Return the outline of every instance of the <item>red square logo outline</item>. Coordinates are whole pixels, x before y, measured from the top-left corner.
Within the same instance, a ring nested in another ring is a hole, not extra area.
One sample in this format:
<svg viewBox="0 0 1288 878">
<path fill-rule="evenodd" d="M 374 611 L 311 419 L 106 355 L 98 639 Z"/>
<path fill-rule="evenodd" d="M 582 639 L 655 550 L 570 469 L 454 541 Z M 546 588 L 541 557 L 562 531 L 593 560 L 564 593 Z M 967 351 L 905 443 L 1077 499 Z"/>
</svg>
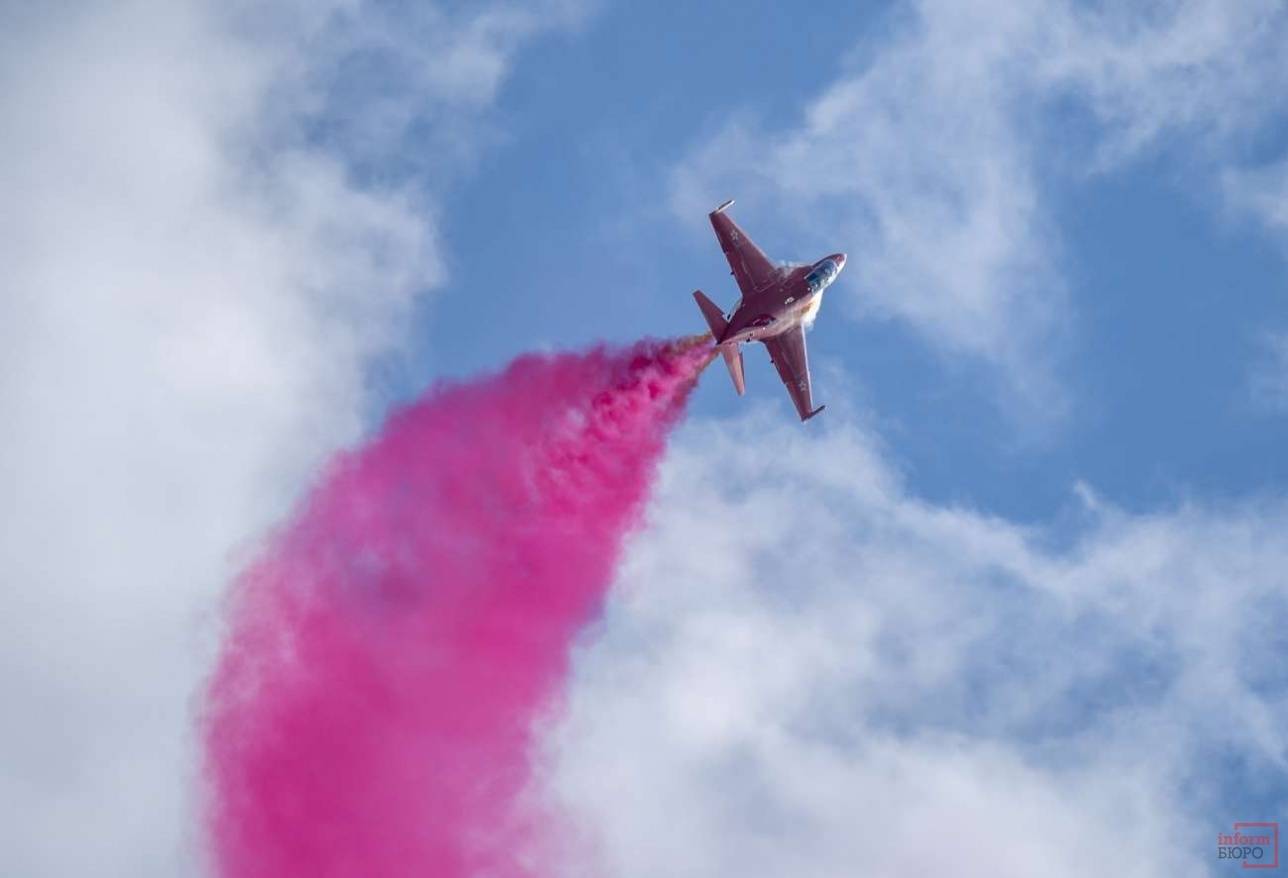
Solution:
<svg viewBox="0 0 1288 878">
<path fill-rule="evenodd" d="M 1272 832 L 1274 859 L 1272 863 L 1250 864 L 1245 861 L 1241 864 L 1243 869 L 1264 869 L 1279 868 L 1279 824 L 1275 822 L 1237 822 L 1232 825 L 1236 835 L 1242 827 L 1255 827 L 1270 828 Z"/>
</svg>

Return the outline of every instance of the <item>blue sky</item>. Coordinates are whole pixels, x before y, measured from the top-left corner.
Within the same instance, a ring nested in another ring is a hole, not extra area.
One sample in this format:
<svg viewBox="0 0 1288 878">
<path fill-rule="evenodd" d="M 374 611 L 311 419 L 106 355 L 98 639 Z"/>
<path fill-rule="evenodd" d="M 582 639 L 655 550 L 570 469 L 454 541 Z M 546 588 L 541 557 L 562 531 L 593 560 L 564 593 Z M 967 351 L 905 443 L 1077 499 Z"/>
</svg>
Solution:
<svg viewBox="0 0 1288 878">
<path fill-rule="evenodd" d="M 1288 815 L 1288 688 L 1284 676 L 1288 522 L 1288 18 L 1278 0 L 886 2 L 644 4 L 593 0 L 461 3 L 289 0 L 268 4 L 125 2 L 8 11 L 0 17 L 0 184 L 10 200 L 0 233 L 0 522 L 1 874 L 198 874 L 200 796 L 192 708 L 218 644 L 224 587 L 333 454 L 371 434 L 389 409 L 442 378 L 469 379 L 526 352 L 699 331 L 693 288 L 727 304 L 737 296 L 705 213 L 730 196 L 739 222 L 773 258 L 808 260 L 842 249 L 850 258 L 808 339 L 821 417 L 801 426 L 762 350 L 748 350 L 748 397 L 738 400 L 718 365 L 704 379 L 664 461 L 644 525 L 630 542 L 605 612 L 576 645 L 565 714 L 539 730 L 540 796 L 574 818 L 588 842 L 550 875 L 875 875 L 1221 875 L 1213 837 L 1235 822 Z"/>
<path fill-rule="evenodd" d="M 1288 458 L 1278 452 L 1288 438 L 1283 412 L 1254 400 L 1247 377 L 1264 355 L 1260 337 L 1283 325 L 1283 246 L 1255 222 L 1226 208 L 1206 158 L 1182 136 L 1106 169 L 1059 145 L 1085 138 L 1085 118 L 1054 110 L 1025 133 L 1056 145 L 1039 179 L 1069 303 L 1053 379 L 1068 398 L 1068 410 L 1037 436 L 1000 400 L 997 378 L 971 361 L 944 355 L 898 322 L 854 318 L 837 300 L 862 296 L 852 274 L 843 277 L 810 341 L 820 397 L 834 407 L 843 402 L 874 422 L 920 494 L 1026 520 L 1043 520 L 1059 512 L 1079 479 L 1126 508 L 1141 510 L 1187 497 L 1227 498 L 1282 488 L 1288 478 Z M 762 116 L 768 138 L 800 125 L 804 111 L 832 80 L 864 63 L 859 46 L 875 52 L 893 23 L 887 4 L 816 4 L 802 13 L 766 4 L 712 4 L 664 18 L 638 4 L 604 8 L 577 31 L 543 40 L 523 56 L 498 98 L 495 142 L 479 153 L 471 176 L 447 197 L 442 228 L 452 282 L 424 315 L 424 360 L 408 384 L 495 367 L 533 344 L 566 345 L 699 329 L 688 292 L 699 286 L 723 302 L 737 296 L 701 216 L 678 217 L 669 205 L 673 170 L 733 116 Z M 725 182 L 746 227 L 776 258 L 811 259 L 830 248 L 854 250 L 840 218 L 830 238 L 827 206 L 815 211 L 816 226 L 802 229 L 756 200 L 757 183 L 734 173 Z M 696 402 L 698 413 L 730 414 L 737 403 L 713 371 Z M 1285 136 L 1281 119 L 1240 150 L 1240 160 L 1270 159 Z M 753 397 L 784 405 L 774 374 L 751 352 Z M 488 326 L 481 334 L 458 331 L 481 320 Z"/>
</svg>

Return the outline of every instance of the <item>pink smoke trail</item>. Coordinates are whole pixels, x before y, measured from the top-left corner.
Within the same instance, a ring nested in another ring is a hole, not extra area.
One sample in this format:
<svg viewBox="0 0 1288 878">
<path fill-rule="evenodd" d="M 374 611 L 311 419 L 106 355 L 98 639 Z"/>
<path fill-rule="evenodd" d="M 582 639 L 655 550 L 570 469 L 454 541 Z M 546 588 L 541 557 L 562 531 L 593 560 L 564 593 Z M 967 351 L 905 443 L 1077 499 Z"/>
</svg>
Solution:
<svg viewBox="0 0 1288 878">
<path fill-rule="evenodd" d="M 635 524 L 663 445 L 712 349 L 695 338 L 673 343 L 644 342 L 626 350 L 521 357 L 496 377 L 432 390 L 418 402 L 394 415 L 370 444 L 339 456 L 295 516 L 235 585 L 227 640 L 208 690 L 202 728 L 210 793 L 207 826 L 215 868 L 225 878 L 305 876 L 528 876 L 522 852 L 541 830 L 540 817 L 515 807 L 527 781 L 531 723 L 560 691 L 573 635 L 598 609 L 627 532 Z"/>
</svg>

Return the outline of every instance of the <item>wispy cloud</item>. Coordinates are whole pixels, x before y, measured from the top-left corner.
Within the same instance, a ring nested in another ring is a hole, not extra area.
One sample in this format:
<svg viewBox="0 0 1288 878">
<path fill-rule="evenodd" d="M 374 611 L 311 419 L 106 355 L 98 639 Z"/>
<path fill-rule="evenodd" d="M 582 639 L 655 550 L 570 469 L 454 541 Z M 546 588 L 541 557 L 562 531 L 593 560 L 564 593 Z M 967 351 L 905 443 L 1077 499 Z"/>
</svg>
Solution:
<svg viewBox="0 0 1288 878">
<path fill-rule="evenodd" d="M 1035 528 L 910 495 L 871 435 L 834 421 L 822 436 L 749 420 L 690 431 L 670 463 L 650 528 L 638 541 L 605 621 L 581 651 L 569 718 L 551 736 L 550 790 L 592 830 L 573 863 L 598 862 L 614 875 L 687 874 L 964 875 L 1209 874 L 1214 864 L 1210 836 L 1242 807 L 1273 814 L 1288 804 L 1288 690 L 1282 673 L 1287 507 L 1283 501 L 1182 505 L 1131 515 L 1076 484 L 1061 523 Z M 788 123 L 737 114 L 674 171 L 672 204 L 697 217 L 730 193 L 844 244 L 855 314 L 905 322 L 938 354 L 988 364 L 1030 420 L 1062 409 L 1061 349 L 1079 315 L 1067 278 L 1055 197 L 1061 189 L 1153 155 L 1179 161 L 1200 199 L 1225 188 L 1272 223 L 1280 222 L 1277 170 L 1245 176 L 1248 147 L 1287 107 L 1282 51 L 1288 19 L 1280 4 L 1196 2 L 1121 5 L 1064 2 L 970 5 L 931 0 L 899 6 L 885 33 L 860 45 L 856 62 Z M 1287 370 L 1266 370 L 1263 396 L 1274 397 Z"/>
<path fill-rule="evenodd" d="M 1227 169 L 1222 178 L 1223 190 L 1227 203 L 1234 213 L 1252 218 L 1288 252 L 1288 158 L 1253 167 Z M 1253 404 L 1273 413 L 1280 413 L 1288 409 L 1288 332 L 1263 328 L 1247 340 L 1251 352 L 1247 376 L 1247 390 Z"/>
<path fill-rule="evenodd" d="M 1088 875 L 1129 869 L 1139 875 L 1207 874 L 1212 862 L 1211 835 L 1241 807 L 1279 809 L 1287 802 L 1288 687 L 1277 668 L 1283 661 L 1284 570 L 1288 568 L 1288 507 L 1281 503 L 1217 509 L 1186 505 L 1149 515 L 1130 515 L 1100 501 L 1078 504 L 1076 536 L 1023 527 L 966 509 L 933 505 L 908 494 L 866 434 L 841 425 L 820 436 L 751 419 L 690 429 L 666 466 L 661 495 L 628 561 L 605 621 L 580 651 L 568 718 L 551 738 L 550 789 L 587 828 L 586 848 L 569 856 L 574 865 L 597 861 L 609 875 L 775 875 Z"/>
<path fill-rule="evenodd" d="M 1256 349 L 1248 379 L 1248 389 L 1253 403 L 1270 412 L 1281 413 L 1288 410 L 1288 332 L 1266 332 L 1254 339 Z"/>
<path fill-rule="evenodd" d="M 15 874 L 195 874 L 192 799 L 200 793 L 190 739 L 191 698 L 212 650 L 218 591 L 251 539 L 280 514 L 322 455 L 358 434 L 365 405 L 364 367 L 373 355 L 398 348 L 413 299 L 443 279 L 429 190 L 458 169 L 459 144 L 423 147 L 433 161 L 375 175 L 372 160 L 397 153 L 425 128 L 470 132 L 503 80 L 514 52 L 543 27 L 540 10 L 494 3 L 448 14 L 437 7 L 400 5 L 397 20 L 375 3 L 221 4 L 194 2 L 87 4 L 6 12 L 0 50 L 0 179 L 8 205 L 0 215 L 0 419 L 5 424 L 0 466 L 0 575 L 5 582 L 0 643 L 5 716 L 0 741 L 5 756 L 3 872 Z M 572 20 L 556 3 L 558 27 Z"/>
<path fill-rule="evenodd" d="M 1224 193 L 1232 207 L 1249 215 L 1265 225 L 1270 232 L 1288 236 L 1288 159 L 1280 162 L 1253 168 L 1228 169 L 1223 177 Z"/>
<path fill-rule="evenodd" d="M 1052 187 L 1119 166 L 1149 149 L 1163 149 L 1163 133 L 1175 134 L 1166 147 L 1202 167 L 1238 161 L 1238 149 L 1259 127 L 1283 113 L 1288 75 L 1279 61 L 1288 17 L 1277 4 L 1176 3 L 1093 6 L 1059 0 L 971 5 L 925 0 L 902 7 L 880 38 L 870 37 L 859 48 L 858 63 L 817 96 L 789 126 L 743 114 L 736 117 L 678 167 L 672 181 L 672 204 L 683 214 L 698 215 L 735 190 L 798 223 L 818 224 L 854 254 L 846 282 L 857 294 L 850 306 L 859 314 L 901 320 L 937 351 L 990 364 L 1029 415 L 1064 411 L 1058 363 L 1078 314 L 1069 299 L 1059 227 L 1049 202 Z"/>
</svg>

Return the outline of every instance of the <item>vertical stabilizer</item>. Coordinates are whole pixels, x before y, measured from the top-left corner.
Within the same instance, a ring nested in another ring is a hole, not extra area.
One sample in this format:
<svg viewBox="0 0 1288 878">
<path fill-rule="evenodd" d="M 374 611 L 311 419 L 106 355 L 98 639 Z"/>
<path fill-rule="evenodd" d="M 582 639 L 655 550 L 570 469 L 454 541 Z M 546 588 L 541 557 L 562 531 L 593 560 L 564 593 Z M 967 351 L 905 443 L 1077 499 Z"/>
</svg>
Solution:
<svg viewBox="0 0 1288 878">
<path fill-rule="evenodd" d="M 721 345 L 727 332 L 728 323 L 719 307 L 698 289 L 693 295 L 709 327 L 714 342 L 719 346 L 737 393 L 741 396 L 745 391 L 745 384 L 742 355 L 740 346 L 736 344 Z"/>
<path fill-rule="evenodd" d="M 726 321 L 720 308 L 699 290 L 695 290 L 693 295 L 710 329 L 713 340 L 716 344 L 721 343 L 729 323 Z"/>
</svg>

